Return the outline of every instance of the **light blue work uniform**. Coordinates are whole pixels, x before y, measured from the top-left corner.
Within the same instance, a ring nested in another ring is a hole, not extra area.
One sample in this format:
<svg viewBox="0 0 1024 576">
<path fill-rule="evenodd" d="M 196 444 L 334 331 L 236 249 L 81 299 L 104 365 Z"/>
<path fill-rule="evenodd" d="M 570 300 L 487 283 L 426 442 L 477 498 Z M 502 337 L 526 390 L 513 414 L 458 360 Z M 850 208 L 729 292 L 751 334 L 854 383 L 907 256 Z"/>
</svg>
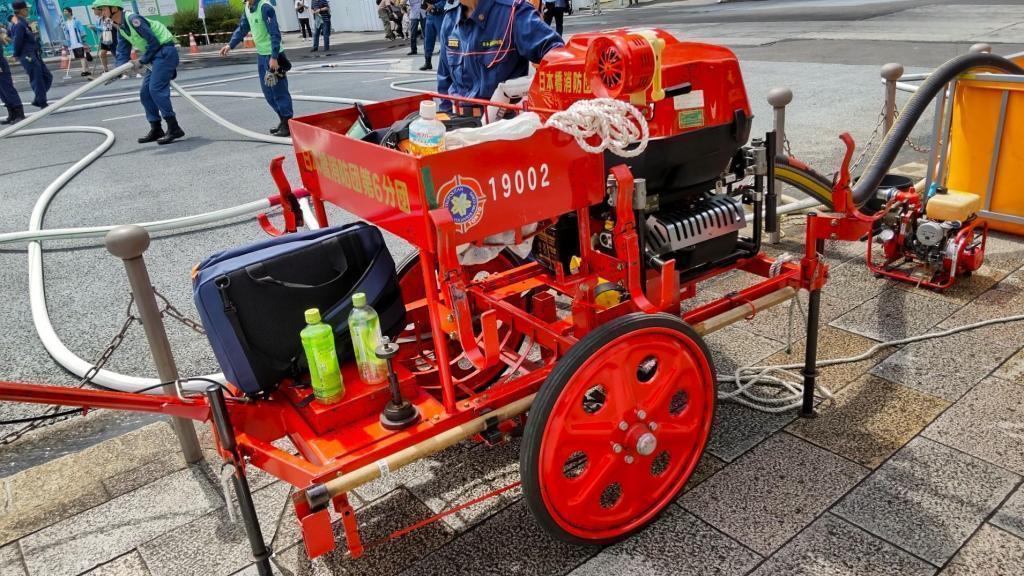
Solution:
<svg viewBox="0 0 1024 576">
<path fill-rule="evenodd" d="M 467 14 L 467 8 L 458 2 L 447 6 L 441 29 L 441 48 L 437 78 L 439 93 L 482 99 L 490 99 L 498 85 L 506 80 L 527 75 L 529 62 L 538 63 L 549 50 L 564 45 L 560 36 L 542 20 L 537 10 L 527 0 L 480 0 L 472 14 Z M 439 105 L 446 112 L 452 109 L 451 102 L 446 100 Z"/>
</svg>

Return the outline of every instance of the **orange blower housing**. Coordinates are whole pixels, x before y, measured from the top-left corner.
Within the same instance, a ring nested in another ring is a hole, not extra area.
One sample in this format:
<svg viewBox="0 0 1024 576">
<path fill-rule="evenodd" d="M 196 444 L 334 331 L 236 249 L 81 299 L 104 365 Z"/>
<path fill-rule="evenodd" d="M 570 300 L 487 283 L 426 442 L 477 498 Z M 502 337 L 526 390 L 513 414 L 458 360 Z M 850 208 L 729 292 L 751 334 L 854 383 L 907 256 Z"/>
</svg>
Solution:
<svg viewBox="0 0 1024 576">
<path fill-rule="evenodd" d="M 563 111 L 579 100 L 606 97 L 630 101 L 641 109 L 648 120 L 651 138 L 647 151 L 641 157 L 626 160 L 635 176 L 646 178 L 648 189 L 681 189 L 702 186 L 713 181 L 725 171 L 737 150 L 747 143 L 750 134 L 752 115 L 736 55 L 726 47 L 678 40 L 663 30 L 629 28 L 574 35 L 565 47 L 550 51 L 539 65 L 528 95 L 530 105 Z M 616 157 L 605 164 L 624 162 Z"/>
</svg>

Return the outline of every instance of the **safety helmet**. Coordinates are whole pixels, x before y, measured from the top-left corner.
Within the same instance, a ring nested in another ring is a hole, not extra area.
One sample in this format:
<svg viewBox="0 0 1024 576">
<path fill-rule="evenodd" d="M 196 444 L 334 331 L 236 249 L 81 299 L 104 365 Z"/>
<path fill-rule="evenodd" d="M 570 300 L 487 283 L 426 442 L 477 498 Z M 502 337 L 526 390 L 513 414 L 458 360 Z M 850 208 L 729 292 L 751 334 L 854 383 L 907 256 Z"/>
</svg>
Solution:
<svg viewBox="0 0 1024 576">
<path fill-rule="evenodd" d="M 104 7 L 119 8 L 123 10 L 124 6 L 123 0 L 94 0 L 92 4 L 91 3 L 91 8 L 100 8 Z"/>
</svg>

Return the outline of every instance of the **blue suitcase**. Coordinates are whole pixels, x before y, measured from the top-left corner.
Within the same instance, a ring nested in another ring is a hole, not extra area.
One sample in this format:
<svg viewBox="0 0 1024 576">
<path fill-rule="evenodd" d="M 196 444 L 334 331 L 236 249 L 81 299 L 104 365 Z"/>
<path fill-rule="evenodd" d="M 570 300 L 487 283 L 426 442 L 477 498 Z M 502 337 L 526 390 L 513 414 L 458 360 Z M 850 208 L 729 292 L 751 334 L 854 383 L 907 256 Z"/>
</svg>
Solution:
<svg viewBox="0 0 1024 576">
<path fill-rule="evenodd" d="M 405 310 L 396 276 L 395 264 L 378 229 L 363 222 L 344 226 L 286 235 L 266 241 L 221 252 L 204 260 L 193 275 L 194 299 L 211 346 L 227 380 L 251 397 L 272 391 L 285 377 L 299 377 L 306 369 L 299 333 L 305 325 L 304 310 L 319 307 L 324 322 L 333 325 L 339 358 L 344 361 L 354 357 L 347 323 L 353 293 L 365 292 L 368 302 L 379 314 L 383 333 L 394 337 L 405 325 Z"/>
</svg>

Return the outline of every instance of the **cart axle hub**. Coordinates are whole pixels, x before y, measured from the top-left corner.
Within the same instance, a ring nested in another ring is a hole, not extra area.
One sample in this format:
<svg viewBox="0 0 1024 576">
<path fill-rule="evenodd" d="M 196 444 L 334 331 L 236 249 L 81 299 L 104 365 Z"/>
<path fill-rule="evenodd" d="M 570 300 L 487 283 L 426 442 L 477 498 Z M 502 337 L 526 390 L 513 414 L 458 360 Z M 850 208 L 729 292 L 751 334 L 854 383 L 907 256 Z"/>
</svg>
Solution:
<svg viewBox="0 0 1024 576">
<path fill-rule="evenodd" d="M 657 447 L 657 440 L 653 433 L 647 432 L 641 435 L 637 440 L 636 445 L 636 452 L 642 456 L 649 456 L 654 453 Z"/>
</svg>

